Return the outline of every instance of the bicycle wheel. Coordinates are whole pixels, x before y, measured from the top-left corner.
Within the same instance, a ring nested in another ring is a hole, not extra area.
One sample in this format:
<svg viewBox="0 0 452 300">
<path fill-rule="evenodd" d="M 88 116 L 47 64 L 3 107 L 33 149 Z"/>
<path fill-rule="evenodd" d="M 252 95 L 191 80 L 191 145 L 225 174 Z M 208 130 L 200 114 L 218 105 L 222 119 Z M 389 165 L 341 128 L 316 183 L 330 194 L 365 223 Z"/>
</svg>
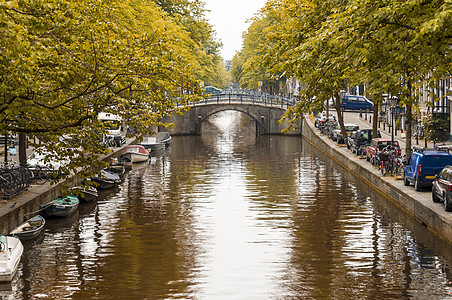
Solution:
<svg viewBox="0 0 452 300">
<path fill-rule="evenodd" d="M 47 174 L 49 171 L 49 170 L 41 168 L 42 167 L 37 167 L 37 169 L 32 173 L 34 173 L 33 178 L 33 182 L 39 185 L 45 184 L 48 180 L 49 179 Z"/>
<path fill-rule="evenodd" d="M 10 196 L 14 195 L 18 192 L 19 188 L 18 187 L 19 185 L 11 172 L 7 171 L 5 171 L 0 174 L 1 183 L 0 181 L 0 190 L 4 196 Z"/>
</svg>

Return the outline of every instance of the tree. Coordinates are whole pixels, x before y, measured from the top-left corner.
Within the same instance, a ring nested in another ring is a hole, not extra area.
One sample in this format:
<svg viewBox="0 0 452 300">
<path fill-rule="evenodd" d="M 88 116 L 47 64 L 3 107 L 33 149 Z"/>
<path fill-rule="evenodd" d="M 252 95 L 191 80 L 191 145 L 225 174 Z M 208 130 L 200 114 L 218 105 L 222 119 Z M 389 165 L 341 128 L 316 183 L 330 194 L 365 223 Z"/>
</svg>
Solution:
<svg viewBox="0 0 452 300">
<path fill-rule="evenodd" d="M 225 87 L 227 83 L 227 75 L 225 71 L 222 59 L 220 55 L 220 49 L 222 45 L 217 39 L 212 25 L 208 23 L 205 17 L 206 10 L 202 1 L 198 0 L 154 0 L 163 10 L 188 32 L 189 36 L 194 43 L 192 49 L 194 56 L 194 63 L 196 63 L 195 72 L 196 77 L 207 85 L 212 85 L 221 88 Z"/>
<path fill-rule="evenodd" d="M 232 80 L 238 84 L 243 88 L 256 90 L 260 89 L 271 94 L 279 93 L 279 89 L 278 78 L 276 77 L 280 72 L 272 74 L 273 73 L 267 71 L 265 67 L 258 62 L 261 56 L 268 52 L 267 48 L 269 44 L 266 38 L 265 31 L 267 27 L 271 25 L 272 19 L 269 15 L 262 18 L 255 18 L 247 30 L 243 35 L 243 42 L 242 49 L 234 55 L 232 66 Z M 259 82 L 263 82 L 261 86 L 259 86 Z"/>
<path fill-rule="evenodd" d="M 159 119 L 174 109 L 176 103 L 182 104 L 191 99 L 199 99 L 200 89 L 198 80 L 194 77 L 192 48 L 194 43 L 180 26 L 166 19 L 158 7 L 146 1 L 137 0 L 123 1 L 68 1 L 6 1 L 0 3 L 0 9 L 2 34 L 0 40 L 2 52 L 0 78 L 0 130 L 24 133 L 39 139 L 40 147 L 49 150 L 55 158 L 62 159 L 70 158 L 73 162 L 66 168 L 72 171 L 82 165 L 97 165 L 97 153 L 103 153 L 97 140 L 98 133 L 104 129 L 97 119 L 99 112 L 113 113 L 120 116 L 137 129 L 138 135 L 147 132 L 152 125 L 159 124 Z M 59 144 L 58 139 L 63 134 L 75 135 L 81 138 L 81 148 L 68 152 Z M 189 92 L 181 94 L 182 89 Z"/>
</svg>

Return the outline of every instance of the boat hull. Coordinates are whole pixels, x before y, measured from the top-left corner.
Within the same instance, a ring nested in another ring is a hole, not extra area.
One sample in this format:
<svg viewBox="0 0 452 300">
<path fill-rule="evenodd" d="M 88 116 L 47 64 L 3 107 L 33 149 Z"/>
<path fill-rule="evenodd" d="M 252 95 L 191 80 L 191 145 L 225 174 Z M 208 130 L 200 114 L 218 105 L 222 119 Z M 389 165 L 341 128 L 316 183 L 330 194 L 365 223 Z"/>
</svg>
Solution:
<svg viewBox="0 0 452 300">
<path fill-rule="evenodd" d="M 44 211 L 46 216 L 49 217 L 67 217 L 71 215 L 75 212 L 78 207 L 78 204 L 74 205 L 66 205 L 52 204 L 51 206 L 47 207 Z"/>
<path fill-rule="evenodd" d="M 133 163 L 143 162 L 148 160 L 149 156 L 148 154 L 138 153 L 125 153 L 121 155 L 121 158 L 125 158 L 130 160 Z"/>
<path fill-rule="evenodd" d="M 91 180 L 96 183 L 94 187 L 98 190 L 108 189 L 112 188 L 116 186 L 120 183 L 120 178 L 118 174 L 110 172 L 106 170 L 103 170 L 100 175 L 93 178 Z"/>
<path fill-rule="evenodd" d="M 28 220 L 11 231 L 10 234 L 11 235 L 15 236 L 21 240 L 22 242 L 32 240 L 40 236 L 43 232 L 45 223 L 45 219 L 42 216 L 38 215 Z"/>
<path fill-rule="evenodd" d="M 77 194 L 77 198 L 78 198 L 80 202 L 84 202 L 84 203 L 93 201 L 98 198 L 98 194 L 96 189 L 92 187 L 91 187 L 87 189 L 83 189 L 80 187 L 74 187 L 74 188 L 70 190 L 74 192 L 73 193 Z"/>
<path fill-rule="evenodd" d="M 77 209 L 79 204 L 79 199 L 75 196 L 67 196 L 69 197 L 62 198 L 58 198 L 54 200 L 50 203 L 48 205 L 44 210 L 44 212 L 45 216 L 50 217 L 67 217 L 73 214 Z"/>
<path fill-rule="evenodd" d="M 161 143 L 155 143 L 153 144 L 142 144 L 145 148 L 146 149 L 151 149 L 151 151 L 156 151 L 161 150 L 165 148 L 165 144 Z"/>
<path fill-rule="evenodd" d="M 9 237 L 2 236 L 2 243 L 7 243 L 6 249 L 0 255 L 0 283 L 11 282 L 15 275 L 24 249 L 21 242 L 18 238 L 7 236 Z"/>
</svg>

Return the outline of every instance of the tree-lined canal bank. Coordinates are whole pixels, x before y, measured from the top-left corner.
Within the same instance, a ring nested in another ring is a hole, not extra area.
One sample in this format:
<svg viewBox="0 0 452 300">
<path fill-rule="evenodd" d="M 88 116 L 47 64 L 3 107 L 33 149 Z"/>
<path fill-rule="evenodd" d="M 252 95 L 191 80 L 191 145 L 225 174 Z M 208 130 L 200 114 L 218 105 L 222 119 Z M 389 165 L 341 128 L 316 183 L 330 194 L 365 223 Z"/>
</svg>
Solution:
<svg viewBox="0 0 452 300">
<path fill-rule="evenodd" d="M 444 299 L 450 296 L 451 267 L 450 247 L 381 196 L 315 148 L 298 137 L 264 136 L 257 140 L 233 129 L 218 132 L 203 130 L 203 136 L 174 137 L 171 148 L 152 157 L 149 163 L 139 166 L 127 174 L 118 189 L 103 193 L 97 202 L 80 207 L 78 214 L 67 220 L 55 220 L 48 224 L 42 240 L 26 246 L 26 252 L 10 294 L 17 297 L 30 298 L 40 297 L 85 299 L 162 298 L 252 299 L 297 298 L 361 299 L 366 297 L 391 299 L 410 298 Z"/>
</svg>

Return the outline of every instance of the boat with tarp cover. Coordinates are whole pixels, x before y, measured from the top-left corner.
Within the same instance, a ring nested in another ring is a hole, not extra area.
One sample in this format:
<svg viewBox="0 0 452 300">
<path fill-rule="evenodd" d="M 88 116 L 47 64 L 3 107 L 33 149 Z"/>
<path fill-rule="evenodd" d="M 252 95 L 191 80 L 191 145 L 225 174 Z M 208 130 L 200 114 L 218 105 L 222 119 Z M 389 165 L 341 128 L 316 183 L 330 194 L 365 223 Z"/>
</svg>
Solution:
<svg viewBox="0 0 452 300">
<path fill-rule="evenodd" d="M 69 195 L 64 197 L 61 196 L 56 198 L 46 205 L 44 209 L 44 215 L 47 217 L 66 217 L 71 215 L 77 210 L 79 203 L 78 198 L 74 195 Z"/>
</svg>

